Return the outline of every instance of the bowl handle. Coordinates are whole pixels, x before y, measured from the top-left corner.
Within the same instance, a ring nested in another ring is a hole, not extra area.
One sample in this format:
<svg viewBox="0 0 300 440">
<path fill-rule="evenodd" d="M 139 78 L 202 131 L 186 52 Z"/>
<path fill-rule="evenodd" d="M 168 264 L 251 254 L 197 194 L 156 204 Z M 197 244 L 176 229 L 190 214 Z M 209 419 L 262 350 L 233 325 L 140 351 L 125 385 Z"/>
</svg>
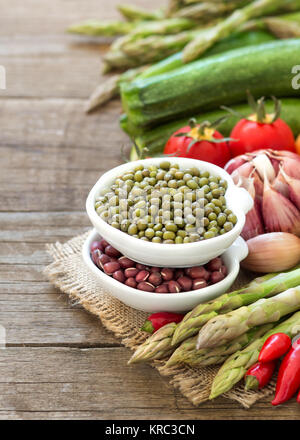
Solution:
<svg viewBox="0 0 300 440">
<path fill-rule="evenodd" d="M 241 261 L 247 257 L 249 250 L 246 242 L 240 235 L 229 248 L 226 252 L 231 257 L 236 259 L 240 262 Z"/>
<path fill-rule="evenodd" d="M 235 186 L 233 189 L 233 196 L 237 204 L 246 215 L 253 207 L 254 205 L 254 202 L 248 191 L 244 188 L 242 188 Z"/>
</svg>

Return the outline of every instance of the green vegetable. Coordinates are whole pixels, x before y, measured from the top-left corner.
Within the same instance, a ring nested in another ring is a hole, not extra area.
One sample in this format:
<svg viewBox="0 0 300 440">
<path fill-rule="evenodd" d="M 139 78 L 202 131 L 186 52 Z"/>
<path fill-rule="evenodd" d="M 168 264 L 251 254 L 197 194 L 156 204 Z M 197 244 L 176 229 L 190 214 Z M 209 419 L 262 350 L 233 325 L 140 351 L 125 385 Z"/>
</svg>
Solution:
<svg viewBox="0 0 300 440">
<path fill-rule="evenodd" d="M 88 20 L 78 23 L 72 25 L 67 28 L 67 32 L 72 33 L 93 36 L 114 36 L 118 35 L 127 34 L 135 28 L 136 24 L 127 22 L 112 20 L 103 21 L 97 20 Z"/>
<path fill-rule="evenodd" d="M 157 156 L 162 154 L 166 143 L 171 135 L 180 128 L 188 124 L 189 118 L 180 119 L 157 127 L 151 130 L 144 130 L 140 127 L 135 126 L 128 118 L 127 115 L 123 114 L 120 121 L 122 129 L 135 139 L 137 145 L 142 151 L 146 146 L 148 150 L 147 156 Z M 296 137 L 300 133 L 300 100 L 297 98 L 281 98 L 282 110 L 281 117 L 291 128 Z M 205 121 L 214 121 L 226 115 L 226 111 L 222 110 L 215 110 L 210 112 L 197 115 L 195 118 L 198 124 Z M 238 121 L 239 117 L 232 116 L 220 124 L 218 130 L 226 137 L 230 136 L 231 131 Z M 233 106 L 231 108 L 239 113 L 245 115 L 249 115 L 249 107 L 247 103 Z M 268 100 L 266 107 L 268 112 L 271 112 L 274 104 L 272 100 Z M 130 160 L 136 160 L 137 156 L 135 148 L 133 146 L 130 156 Z"/>
<path fill-rule="evenodd" d="M 207 51 L 204 55 L 206 57 L 225 52 L 234 49 L 247 46 L 259 44 L 261 43 L 275 40 L 275 37 L 266 31 L 254 30 L 235 33 L 219 42 Z M 184 65 L 182 58 L 182 52 L 179 52 L 151 66 L 139 75 L 139 79 L 143 79 L 171 71 Z"/>
<path fill-rule="evenodd" d="M 211 348 L 196 349 L 197 336 L 192 337 L 182 342 L 169 359 L 166 366 L 168 367 L 183 363 L 196 367 L 205 366 L 222 363 L 233 353 L 244 348 L 247 345 L 260 337 L 272 328 L 275 324 L 265 324 L 265 325 L 252 328 L 247 332 L 226 344 L 211 349 Z"/>
<path fill-rule="evenodd" d="M 298 10 L 300 6 L 300 0 L 287 0 L 283 3 L 282 0 L 256 0 L 243 8 L 235 10 L 231 15 L 223 20 L 215 26 L 206 30 L 205 30 L 186 46 L 183 53 L 183 58 L 184 62 L 189 62 L 197 58 L 209 48 L 215 44 L 218 41 L 228 36 L 242 25 L 253 18 L 269 15 L 279 12 L 281 7 L 294 10 Z"/>
<path fill-rule="evenodd" d="M 170 354 L 175 350 L 171 345 L 171 341 L 174 331 L 176 327 L 176 323 L 169 323 L 158 330 L 152 335 L 142 344 L 136 350 L 128 362 L 130 364 L 140 362 L 144 362 L 152 360 L 164 358 Z"/>
<path fill-rule="evenodd" d="M 300 53 L 300 39 L 290 39 L 236 49 L 204 59 L 167 73 L 143 80 L 138 79 L 120 89 L 124 109 L 133 124 L 143 126 L 149 126 L 182 116 L 194 115 L 197 111 L 215 108 L 221 105 L 230 105 L 244 101 L 246 90 L 249 89 L 255 97 L 272 94 L 278 97 L 300 96 L 300 89 L 295 90 L 292 86 L 292 68 L 299 63 Z"/>
<path fill-rule="evenodd" d="M 230 293 L 226 293 L 214 300 L 204 304 L 200 304 L 194 308 L 191 312 L 187 313 L 183 319 L 179 324 L 174 334 L 172 342 L 174 345 L 188 338 L 193 335 L 197 334 L 203 325 L 203 317 L 207 314 L 214 312 L 218 314 L 225 313 L 250 304 L 266 297 L 270 297 L 300 284 L 300 268 L 298 265 L 295 269 L 285 272 L 277 274 L 273 273 L 256 278 L 252 282 L 240 289 Z"/>
<path fill-rule="evenodd" d="M 197 343 L 197 348 L 210 347 L 215 347 L 226 343 L 244 333 L 254 326 L 272 322 L 277 322 L 281 317 L 294 312 L 300 309 L 300 286 L 286 290 L 272 298 L 262 299 L 248 306 L 241 307 L 229 313 L 215 317 L 202 327 L 199 333 Z"/>
<path fill-rule="evenodd" d="M 141 8 L 138 7 L 134 5 L 124 4 L 123 3 L 116 6 L 119 11 L 124 17 L 125 18 L 130 21 L 143 20 L 159 20 L 164 18 L 164 13 L 162 9 L 158 9 L 153 11 L 149 11 L 145 9 Z"/>
<path fill-rule="evenodd" d="M 270 17 L 266 17 L 261 19 L 260 23 L 262 23 L 265 27 L 267 29 L 279 38 L 291 38 L 300 37 L 300 14 L 299 12 L 293 13 L 280 16 Z"/>
<path fill-rule="evenodd" d="M 292 338 L 300 332 L 300 312 L 297 312 L 288 319 L 272 329 L 259 339 L 255 341 L 244 349 L 235 353 L 227 359 L 218 372 L 213 382 L 210 397 L 212 399 L 228 391 L 237 383 L 241 380 L 247 371 L 258 359 L 259 353 L 264 343 L 269 336 L 280 332 L 285 333 Z"/>
<path fill-rule="evenodd" d="M 212 2 L 206 1 L 188 5 L 179 9 L 178 11 L 174 12 L 173 16 L 178 17 L 182 17 L 193 18 L 199 20 L 206 20 L 209 18 L 219 18 L 224 16 L 231 12 L 238 7 L 235 2 Z M 239 2 L 239 8 L 249 3 L 252 0 L 244 0 L 243 2 Z"/>
</svg>

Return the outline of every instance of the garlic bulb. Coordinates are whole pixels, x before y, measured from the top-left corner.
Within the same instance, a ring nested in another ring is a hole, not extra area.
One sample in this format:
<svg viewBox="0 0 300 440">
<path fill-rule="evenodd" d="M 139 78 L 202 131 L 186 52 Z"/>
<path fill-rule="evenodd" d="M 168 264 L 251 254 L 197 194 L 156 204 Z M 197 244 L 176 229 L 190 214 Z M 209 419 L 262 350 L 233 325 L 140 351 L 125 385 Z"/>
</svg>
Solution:
<svg viewBox="0 0 300 440">
<path fill-rule="evenodd" d="M 277 151 L 268 149 L 244 154 L 233 159 L 226 164 L 225 170 L 231 174 L 235 184 L 248 190 L 254 201 L 254 208 L 246 215 L 246 222 L 241 235 L 246 240 L 254 237 L 260 234 L 272 232 L 287 232 L 300 236 L 300 156 L 294 153 L 286 151 Z"/>
</svg>

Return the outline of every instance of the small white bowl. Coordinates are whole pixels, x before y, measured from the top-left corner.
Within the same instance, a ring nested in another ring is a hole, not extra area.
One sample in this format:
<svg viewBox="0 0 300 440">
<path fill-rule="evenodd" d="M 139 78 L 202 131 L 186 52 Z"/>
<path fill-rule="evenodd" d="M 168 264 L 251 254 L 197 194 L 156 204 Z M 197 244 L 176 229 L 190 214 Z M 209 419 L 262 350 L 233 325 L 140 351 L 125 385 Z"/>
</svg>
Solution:
<svg viewBox="0 0 300 440">
<path fill-rule="evenodd" d="M 99 217 L 94 207 L 96 198 L 98 197 L 102 190 L 108 189 L 117 177 L 124 174 L 140 164 L 145 166 L 158 165 L 162 162 L 163 158 L 154 158 L 130 162 L 114 168 L 102 175 L 90 192 L 87 198 L 86 205 L 87 213 L 93 225 L 96 229 L 114 248 L 118 249 L 121 253 L 137 262 L 148 265 L 166 267 L 188 267 L 196 265 L 201 265 L 222 254 L 237 238 L 240 234 L 245 224 L 245 215 L 253 206 L 253 200 L 246 190 L 235 185 L 230 175 L 223 169 L 207 162 L 192 159 L 182 158 L 168 158 L 166 159 L 171 163 L 177 163 L 182 170 L 195 167 L 202 171 L 208 171 L 211 175 L 218 176 L 227 181 L 228 186 L 225 197 L 228 208 L 232 210 L 237 217 L 238 221 L 232 230 L 222 235 L 207 240 L 190 243 L 180 244 L 166 244 L 147 242 L 131 236 L 113 227 Z"/>
<path fill-rule="evenodd" d="M 186 312 L 194 308 L 197 304 L 211 300 L 226 292 L 234 282 L 239 272 L 240 262 L 248 255 L 248 248 L 246 243 L 240 236 L 222 256 L 223 261 L 227 268 L 228 274 L 223 280 L 215 284 L 202 289 L 184 292 L 169 294 L 161 294 L 142 291 L 128 286 L 119 282 L 112 277 L 107 275 L 98 268 L 93 262 L 90 255 L 90 249 L 92 241 L 99 240 L 99 235 L 94 228 L 87 238 L 83 246 L 82 253 L 83 259 L 90 270 L 94 275 L 100 289 L 102 289 L 130 307 L 147 312 L 158 312 L 162 311 L 171 312 Z"/>
</svg>

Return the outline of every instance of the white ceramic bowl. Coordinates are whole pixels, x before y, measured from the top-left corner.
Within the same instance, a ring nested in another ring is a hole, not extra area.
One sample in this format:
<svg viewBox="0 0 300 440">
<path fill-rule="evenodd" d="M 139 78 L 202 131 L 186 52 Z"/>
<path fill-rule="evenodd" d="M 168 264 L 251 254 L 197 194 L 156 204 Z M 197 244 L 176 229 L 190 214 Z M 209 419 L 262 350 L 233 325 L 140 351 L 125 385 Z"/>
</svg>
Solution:
<svg viewBox="0 0 300 440">
<path fill-rule="evenodd" d="M 198 304 L 215 298 L 226 292 L 231 286 L 239 273 L 240 261 L 247 257 L 248 252 L 248 248 L 246 243 L 240 236 L 222 256 L 222 258 L 228 270 L 228 275 L 221 281 L 215 284 L 202 289 L 187 292 L 183 292 L 171 294 L 160 294 L 142 291 L 128 286 L 119 282 L 112 277 L 107 275 L 98 268 L 93 262 L 90 255 L 90 249 L 92 241 L 99 240 L 99 235 L 95 229 L 90 233 L 83 246 L 82 253 L 83 258 L 87 266 L 94 275 L 96 280 L 99 285 L 99 295 L 101 289 L 118 299 L 127 305 L 136 309 L 148 312 L 158 312 L 162 311 L 173 312 L 185 312 L 190 310 Z"/>
<path fill-rule="evenodd" d="M 232 210 L 237 217 L 238 221 L 232 230 L 222 235 L 206 240 L 197 242 L 181 244 L 165 244 L 149 242 L 135 238 L 111 226 L 99 217 L 94 207 L 96 198 L 98 197 L 102 190 L 108 189 L 115 179 L 119 176 L 124 174 L 140 164 L 147 166 L 152 165 L 157 165 L 162 162 L 163 158 L 154 158 L 127 163 L 112 169 L 101 176 L 90 192 L 86 202 L 86 209 L 89 217 L 93 225 L 102 237 L 123 254 L 135 261 L 148 265 L 167 267 L 186 267 L 204 264 L 216 257 L 221 255 L 237 238 L 240 234 L 245 224 L 245 214 L 253 207 L 253 200 L 246 190 L 235 185 L 230 175 L 223 169 L 207 162 L 192 159 L 180 158 L 168 158 L 169 163 L 178 163 L 181 169 L 186 169 L 196 167 L 201 171 L 207 171 L 212 175 L 219 176 L 227 181 L 228 187 L 225 196 L 228 208 Z"/>
</svg>

